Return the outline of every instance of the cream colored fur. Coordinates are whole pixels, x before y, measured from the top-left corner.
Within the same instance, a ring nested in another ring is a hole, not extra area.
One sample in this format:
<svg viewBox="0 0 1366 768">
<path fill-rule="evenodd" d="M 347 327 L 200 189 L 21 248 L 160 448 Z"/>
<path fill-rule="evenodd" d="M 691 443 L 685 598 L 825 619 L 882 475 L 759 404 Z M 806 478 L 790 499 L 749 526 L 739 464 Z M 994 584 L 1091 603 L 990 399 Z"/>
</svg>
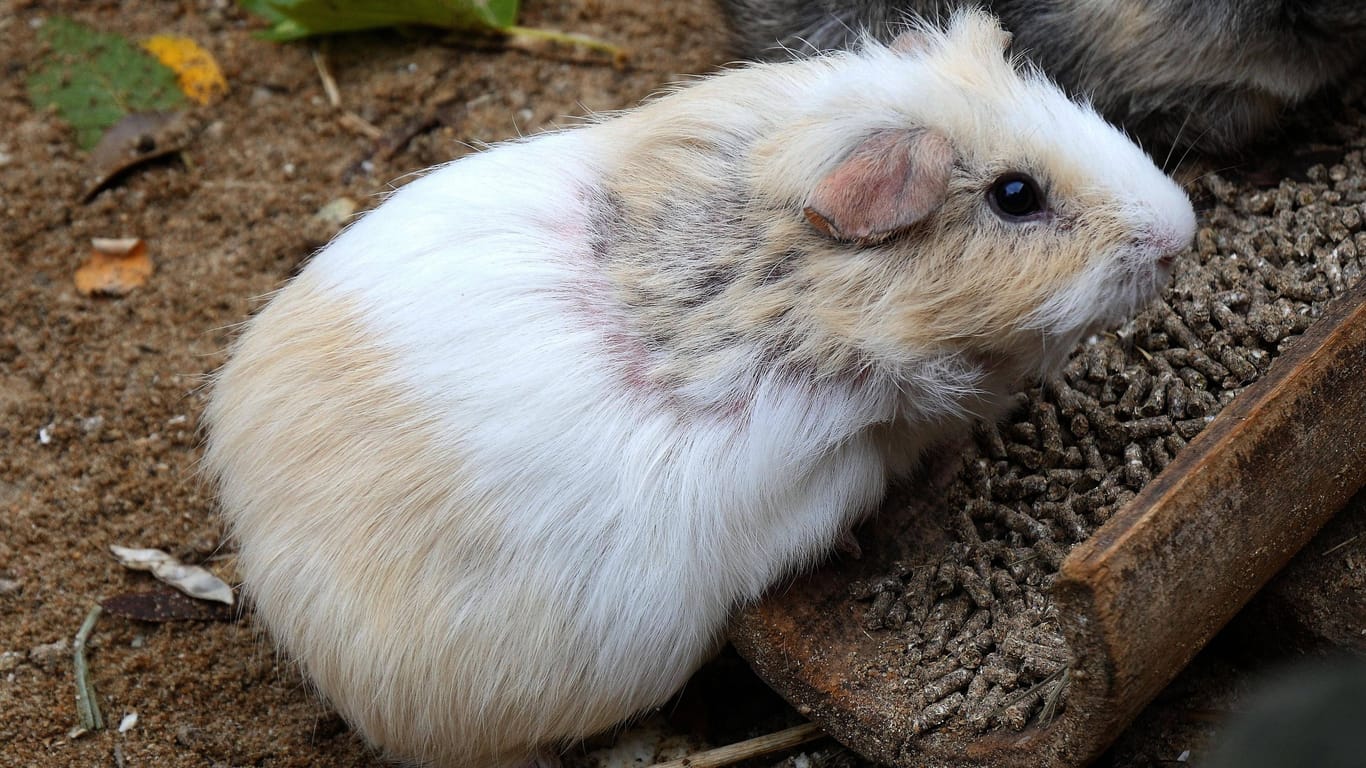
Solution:
<svg viewBox="0 0 1366 768">
<path fill-rule="evenodd" d="M 1012 390 L 1055 364 L 1080 335 L 1144 302 L 1166 276 L 1156 263 L 1191 238 L 1190 203 L 1128 141 L 1035 76 L 1016 72 L 1001 56 L 1001 32 L 988 16 L 959 14 L 946 33 L 926 28 L 908 54 L 884 48 L 725 73 L 601 124 L 498 147 L 435 170 L 405 187 L 338 237 L 251 322 L 218 378 L 209 408 L 206 465 L 217 479 L 245 585 L 261 621 L 327 699 L 369 740 L 395 757 L 448 767 L 514 764 L 600 730 L 668 698 L 717 644 L 731 610 L 815 559 L 933 444 L 960 436 L 977 418 L 995 418 Z M 952 145 L 953 169 L 939 207 L 875 246 L 833 242 L 802 215 L 819 183 L 875 131 L 939 131 Z M 1006 170 L 1033 173 L 1047 191 L 1051 215 L 1031 222 L 1004 222 L 987 208 L 984 191 Z"/>
</svg>

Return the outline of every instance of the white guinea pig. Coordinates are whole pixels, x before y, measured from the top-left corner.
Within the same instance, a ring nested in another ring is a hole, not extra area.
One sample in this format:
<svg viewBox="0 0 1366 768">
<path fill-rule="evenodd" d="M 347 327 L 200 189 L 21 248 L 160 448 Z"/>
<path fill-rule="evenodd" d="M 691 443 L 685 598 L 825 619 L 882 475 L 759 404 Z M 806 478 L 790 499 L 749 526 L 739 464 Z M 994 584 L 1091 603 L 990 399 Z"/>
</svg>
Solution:
<svg viewBox="0 0 1366 768">
<path fill-rule="evenodd" d="M 1153 296 L 1195 230 L 1190 201 L 1134 144 L 1032 71 L 1018 71 L 1001 55 L 1008 38 L 989 15 L 960 11 L 943 30 L 914 27 L 890 46 L 728 71 L 602 123 L 499 146 L 439 168 L 407 185 L 340 235 L 251 322 L 219 376 L 208 411 L 207 468 L 216 476 L 244 582 L 261 621 L 322 694 L 370 741 L 395 757 L 450 767 L 522 763 L 663 702 L 716 647 L 732 610 L 826 550 L 930 444 L 955 439 L 980 418 L 997 418 L 1011 392 L 1055 368 L 1083 334 L 1120 319 Z"/>
</svg>

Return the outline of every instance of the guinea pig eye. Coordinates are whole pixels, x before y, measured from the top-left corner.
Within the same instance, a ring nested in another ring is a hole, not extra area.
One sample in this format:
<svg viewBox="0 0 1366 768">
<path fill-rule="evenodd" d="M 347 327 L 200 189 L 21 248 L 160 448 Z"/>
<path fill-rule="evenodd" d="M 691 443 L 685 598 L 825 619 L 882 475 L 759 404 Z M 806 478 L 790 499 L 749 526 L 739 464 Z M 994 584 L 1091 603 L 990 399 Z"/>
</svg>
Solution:
<svg viewBox="0 0 1366 768">
<path fill-rule="evenodd" d="M 1044 211 L 1044 196 L 1034 179 L 1024 173 L 1010 173 L 1001 176 L 994 181 L 987 192 L 988 201 L 993 211 L 1005 221 L 1017 221 L 1029 219 L 1035 215 Z"/>
</svg>

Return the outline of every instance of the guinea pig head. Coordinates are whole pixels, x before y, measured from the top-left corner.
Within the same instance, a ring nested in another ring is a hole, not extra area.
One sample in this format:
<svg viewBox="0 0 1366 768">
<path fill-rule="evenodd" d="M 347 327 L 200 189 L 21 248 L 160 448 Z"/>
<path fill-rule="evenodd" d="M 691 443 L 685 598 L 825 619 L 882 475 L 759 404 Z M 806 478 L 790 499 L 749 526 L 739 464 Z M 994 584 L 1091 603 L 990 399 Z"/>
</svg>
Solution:
<svg viewBox="0 0 1366 768">
<path fill-rule="evenodd" d="M 875 45 L 842 64 L 868 71 L 835 80 L 805 129 L 770 145 L 775 167 L 791 169 L 802 152 L 813 180 L 785 192 L 802 211 L 806 242 L 825 255 L 809 261 L 821 294 L 821 315 L 830 333 L 859 348 L 866 359 L 890 362 L 956 351 L 1048 372 L 1086 334 L 1123 319 L 1152 298 L 1169 277 L 1174 259 L 1193 239 L 1195 219 L 1188 197 L 1133 143 L 1086 106 L 1073 103 L 1039 73 L 1018 67 L 1002 55 L 1003 33 L 992 18 L 979 12 L 960 12 L 945 31 L 918 28 L 888 48 Z"/>
</svg>

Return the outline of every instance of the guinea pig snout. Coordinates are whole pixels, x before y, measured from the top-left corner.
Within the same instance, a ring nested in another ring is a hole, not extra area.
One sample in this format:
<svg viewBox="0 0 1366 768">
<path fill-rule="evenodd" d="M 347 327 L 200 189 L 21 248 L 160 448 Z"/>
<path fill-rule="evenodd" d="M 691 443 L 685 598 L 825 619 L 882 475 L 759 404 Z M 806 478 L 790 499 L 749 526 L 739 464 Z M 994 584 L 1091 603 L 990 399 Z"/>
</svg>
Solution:
<svg viewBox="0 0 1366 768">
<path fill-rule="evenodd" d="M 1172 268 L 1177 258 L 1188 250 L 1194 239 L 1195 225 L 1193 217 L 1188 221 L 1181 221 L 1172 225 L 1148 227 L 1138 239 L 1141 248 L 1151 254 L 1158 267 L 1165 271 Z"/>
<path fill-rule="evenodd" d="M 1153 245 L 1158 254 L 1157 261 L 1158 265 L 1165 269 L 1170 269 L 1174 264 L 1177 257 L 1186 252 L 1190 247 L 1195 237 L 1193 231 L 1180 233 L 1166 232 L 1155 238 Z"/>
<path fill-rule="evenodd" d="M 1154 264 L 1161 276 L 1168 276 L 1178 257 L 1189 249 L 1195 238 L 1197 221 L 1194 209 L 1187 194 L 1167 177 L 1160 177 L 1153 186 L 1147 199 L 1132 208 L 1130 223 L 1131 242 L 1141 263 Z"/>
<path fill-rule="evenodd" d="M 1175 236 L 1165 233 L 1146 231 L 1130 240 L 1131 263 L 1134 269 L 1142 270 L 1148 265 L 1155 265 L 1160 271 L 1167 272 L 1173 267 L 1178 256 L 1184 252 L 1188 243 L 1180 240 Z"/>
</svg>

